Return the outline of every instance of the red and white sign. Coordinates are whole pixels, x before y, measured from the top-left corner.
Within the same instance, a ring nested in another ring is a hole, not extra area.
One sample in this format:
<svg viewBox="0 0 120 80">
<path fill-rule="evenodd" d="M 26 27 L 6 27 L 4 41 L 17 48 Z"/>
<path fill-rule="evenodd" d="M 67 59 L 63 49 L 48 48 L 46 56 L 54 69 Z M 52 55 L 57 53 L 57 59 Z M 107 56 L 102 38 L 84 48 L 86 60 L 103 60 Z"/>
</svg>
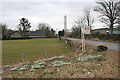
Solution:
<svg viewBox="0 0 120 80">
<path fill-rule="evenodd" d="M 88 26 L 82 25 L 81 28 L 82 33 L 86 34 L 90 34 L 90 27 Z"/>
</svg>

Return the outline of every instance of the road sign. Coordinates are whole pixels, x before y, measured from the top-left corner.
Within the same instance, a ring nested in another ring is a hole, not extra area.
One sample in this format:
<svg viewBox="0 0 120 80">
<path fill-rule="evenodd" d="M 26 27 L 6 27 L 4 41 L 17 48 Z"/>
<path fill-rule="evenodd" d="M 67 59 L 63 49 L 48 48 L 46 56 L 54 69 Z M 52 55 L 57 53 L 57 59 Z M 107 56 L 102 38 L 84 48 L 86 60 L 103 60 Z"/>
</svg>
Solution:
<svg viewBox="0 0 120 80">
<path fill-rule="evenodd" d="M 82 25 L 81 28 L 81 33 L 82 45 L 82 51 L 86 50 L 85 49 L 85 38 L 84 34 L 90 34 L 90 27 L 88 26 Z"/>
<path fill-rule="evenodd" d="M 84 33 L 84 25 L 82 25 L 81 28 L 81 32 Z"/>
<path fill-rule="evenodd" d="M 88 26 L 82 25 L 81 28 L 82 33 L 86 34 L 90 34 L 90 27 Z"/>
</svg>

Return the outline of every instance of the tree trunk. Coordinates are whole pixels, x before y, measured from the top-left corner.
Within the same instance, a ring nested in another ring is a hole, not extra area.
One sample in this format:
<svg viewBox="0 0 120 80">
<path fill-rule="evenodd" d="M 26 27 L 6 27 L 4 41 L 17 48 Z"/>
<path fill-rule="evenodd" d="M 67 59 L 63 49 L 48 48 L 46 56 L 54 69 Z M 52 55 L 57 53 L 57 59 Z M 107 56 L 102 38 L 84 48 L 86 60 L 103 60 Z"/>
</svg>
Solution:
<svg viewBox="0 0 120 80">
<path fill-rule="evenodd" d="M 113 23 L 111 23 L 110 26 L 111 34 L 113 34 Z"/>
<path fill-rule="evenodd" d="M 111 34 L 113 34 L 113 27 L 111 30 Z"/>
</svg>

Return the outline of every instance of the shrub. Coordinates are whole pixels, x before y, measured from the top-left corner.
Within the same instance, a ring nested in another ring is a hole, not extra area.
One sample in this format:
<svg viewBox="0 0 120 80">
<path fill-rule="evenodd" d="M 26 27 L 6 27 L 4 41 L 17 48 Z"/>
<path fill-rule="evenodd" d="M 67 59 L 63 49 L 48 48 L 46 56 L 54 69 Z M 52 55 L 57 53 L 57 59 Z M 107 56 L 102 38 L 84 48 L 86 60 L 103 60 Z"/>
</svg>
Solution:
<svg viewBox="0 0 120 80">
<path fill-rule="evenodd" d="M 101 40 L 111 40 L 116 41 L 120 40 L 120 37 L 118 37 L 120 34 L 102 34 L 98 32 L 95 32 L 91 34 L 85 34 L 85 38 L 91 39 L 92 38 L 97 38 Z"/>
</svg>

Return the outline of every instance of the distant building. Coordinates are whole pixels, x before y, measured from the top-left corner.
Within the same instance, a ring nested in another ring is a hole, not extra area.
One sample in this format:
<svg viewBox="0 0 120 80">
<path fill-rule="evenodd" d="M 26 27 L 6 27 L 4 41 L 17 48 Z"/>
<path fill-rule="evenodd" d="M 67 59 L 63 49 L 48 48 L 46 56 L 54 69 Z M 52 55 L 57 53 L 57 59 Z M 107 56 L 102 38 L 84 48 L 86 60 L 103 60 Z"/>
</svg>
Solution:
<svg viewBox="0 0 120 80">
<path fill-rule="evenodd" d="M 11 34 L 11 38 L 18 38 L 23 36 L 18 32 L 16 31 Z"/>
<path fill-rule="evenodd" d="M 102 34 L 110 34 L 111 30 L 108 28 L 103 28 L 101 29 L 96 29 L 91 31 L 91 33 L 98 32 Z M 114 28 L 113 30 L 113 34 L 120 34 L 120 28 Z"/>
<path fill-rule="evenodd" d="M 22 34 L 17 31 L 15 31 L 15 32 L 11 34 L 11 38 L 17 38 L 24 37 L 37 38 L 45 38 L 46 37 L 44 32 L 36 31 L 32 31 L 24 33 L 22 33 Z"/>
<path fill-rule="evenodd" d="M 25 37 L 38 38 L 44 38 L 45 37 L 45 33 L 40 31 L 29 31 L 31 32 L 27 32 L 21 35 Z"/>
</svg>

